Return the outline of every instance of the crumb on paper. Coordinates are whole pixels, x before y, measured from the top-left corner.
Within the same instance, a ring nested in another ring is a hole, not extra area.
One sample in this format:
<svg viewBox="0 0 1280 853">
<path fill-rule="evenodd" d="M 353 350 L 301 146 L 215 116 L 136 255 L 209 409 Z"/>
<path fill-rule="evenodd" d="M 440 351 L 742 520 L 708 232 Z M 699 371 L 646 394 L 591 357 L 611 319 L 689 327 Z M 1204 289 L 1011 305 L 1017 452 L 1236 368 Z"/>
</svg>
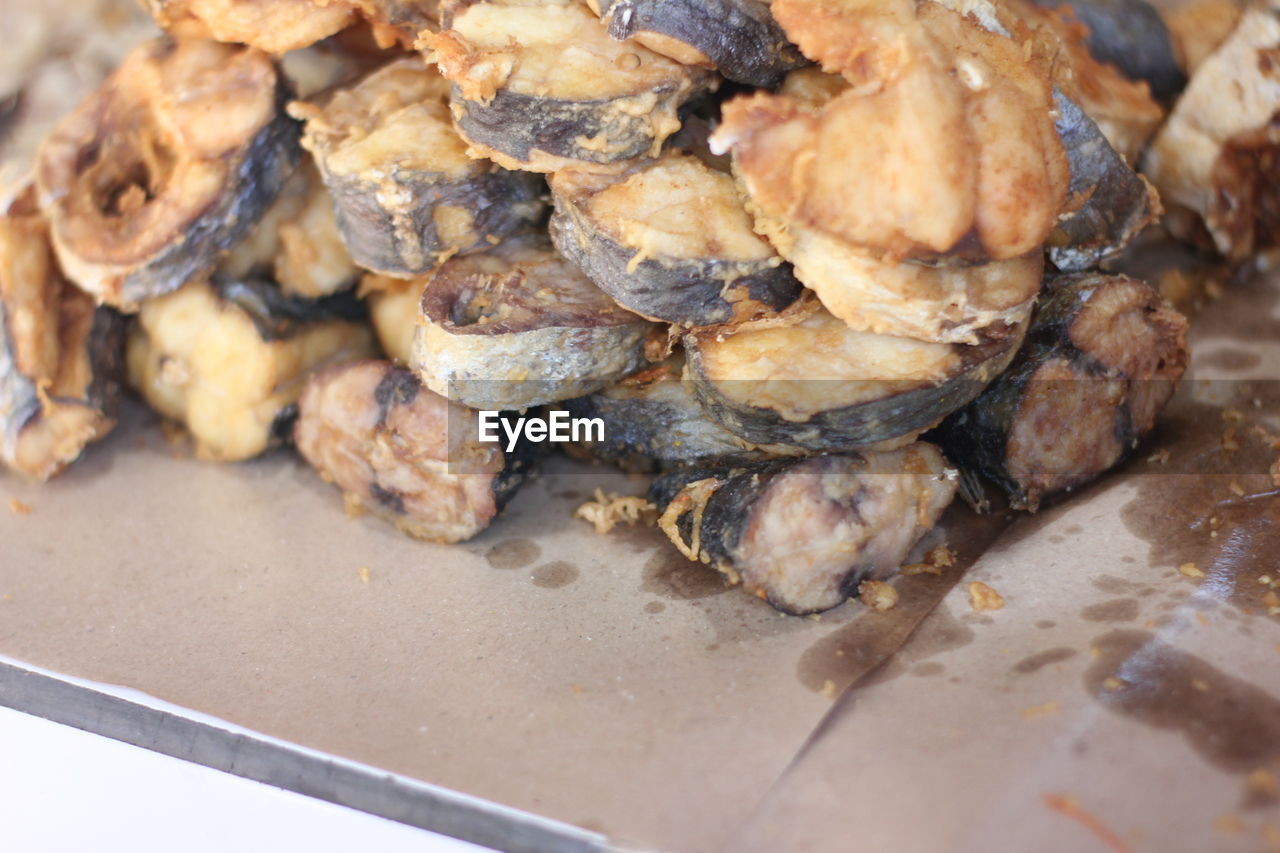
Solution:
<svg viewBox="0 0 1280 853">
<path fill-rule="evenodd" d="M 927 552 L 923 561 L 903 566 L 900 570 L 902 574 L 909 576 L 924 574 L 941 575 L 944 569 L 952 567 L 956 564 L 956 552 L 949 548 L 945 543 L 936 546 Z"/>
<path fill-rule="evenodd" d="M 837 690 L 836 683 L 832 680 L 828 679 L 824 681 L 821 691 L 823 696 L 830 699 L 834 699 L 837 694 Z"/>
<path fill-rule="evenodd" d="M 1059 709 L 1059 704 L 1055 701 L 1048 701 L 1042 704 L 1025 708 L 1020 712 L 1023 719 L 1030 720 L 1052 715 L 1058 713 Z"/>
<path fill-rule="evenodd" d="M 1180 565 L 1178 568 L 1179 573 L 1186 577 L 1194 579 L 1202 579 L 1207 575 L 1193 562 L 1187 562 Z"/>
<path fill-rule="evenodd" d="M 1161 448 L 1147 457 L 1147 462 L 1155 464 L 1166 464 L 1170 457 L 1170 451 L 1166 448 Z"/>
<path fill-rule="evenodd" d="M 949 548 L 945 543 L 936 546 L 927 553 L 926 558 L 929 563 L 934 566 L 940 568 L 948 568 L 954 566 L 956 561 L 956 552 Z"/>
<path fill-rule="evenodd" d="M 1196 678 L 1191 679 L 1191 686 L 1198 691 L 1203 692 L 1208 692 L 1210 689 L 1210 685 L 1202 679 Z"/>
<path fill-rule="evenodd" d="M 358 495 L 348 492 L 344 492 L 343 496 L 344 512 L 347 518 L 353 519 L 365 515 L 366 511 Z"/>
<path fill-rule="evenodd" d="M 1074 796 L 1067 795 L 1045 794 L 1042 799 L 1047 808 L 1076 821 L 1089 831 L 1116 853 L 1128 853 L 1130 846 L 1113 831 L 1096 815 L 1081 806 Z"/>
<path fill-rule="evenodd" d="M 1223 408 L 1221 415 L 1222 419 L 1229 422 L 1239 423 L 1244 421 L 1245 417 L 1243 412 L 1233 407 Z"/>
<path fill-rule="evenodd" d="M 1273 581 L 1270 575 L 1265 574 L 1260 576 L 1256 580 L 1256 582 L 1263 585 L 1271 585 Z"/>
<path fill-rule="evenodd" d="M 1196 611 L 1196 617 L 1198 624 L 1202 627 L 1209 627 L 1210 621 L 1206 614 L 1202 611 Z"/>
<path fill-rule="evenodd" d="M 1213 825 L 1215 830 L 1224 834 L 1236 835 L 1243 834 L 1246 830 L 1244 823 L 1238 815 L 1233 813 L 1227 813 L 1219 816 L 1215 819 Z"/>
<path fill-rule="evenodd" d="M 1005 602 L 1002 596 L 995 590 L 983 582 L 977 581 L 972 581 L 967 586 L 971 608 L 975 611 L 981 611 L 998 610 L 1004 607 Z"/>
<path fill-rule="evenodd" d="M 1098 659 L 1101 655 L 1101 651 L 1099 647 L 1095 645 L 1090 647 L 1089 654 L 1092 659 Z"/>
<path fill-rule="evenodd" d="M 1280 595 L 1277 595 L 1276 591 L 1272 589 L 1265 594 L 1262 599 L 1263 604 L 1270 609 L 1280 607 Z"/>
<path fill-rule="evenodd" d="M 571 685 L 571 689 L 574 695 L 580 695 L 584 692 L 581 685 L 576 683 Z"/>
<path fill-rule="evenodd" d="M 1239 450 L 1240 446 L 1236 428 L 1234 427 L 1228 427 L 1222 432 L 1221 442 L 1221 446 L 1224 452 L 1229 453 L 1233 453 Z"/>
<path fill-rule="evenodd" d="M 858 590 L 860 599 L 864 605 L 878 612 L 884 612 L 893 608 L 898 603 L 898 594 L 895 588 L 887 582 L 874 580 L 867 580 L 859 584 Z"/>
<path fill-rule="evenodd" d="M 1102 683 L 1103 689 L 1110 692 L 1118 691 L 1124 687 L 1124 682 L 1115 677 L 1107 677 Z"/>
<path fill-rule="evenodd" d="M 614 493 L 605 494 L 601 489 L 596 488 L 593 499 L 582 504 L 575 509 L 574 517 L 584 520 L 593 525 L 595 532 L 602 535 L 610 533 L 617 524 L 624 523 L 633 526 L 639 522 L 649 525 L 655 519 L 656 511 L 655 505 L 640 496 L 620 496 Z"/>
<path fill-rule="evenodd" d="M 1246 778 L 1246 785 L 1250 792 L 1270 798 L 1280 797 L 1280 785 L 1275 774 L 1271 771 L 1264 768 L 1255 768 Z"/>
<path fill-rule="evenodd" d="M 1273 486 L 1280 489 L 1280 458 L 1277 458 L 1275 462 L 1270 466 L 1269 471 Z"/>
<path fill-rule="evenodd" d="M 367 584 L 370 582 L 370 571 L 368 567 L 362 566 L 357 569 L 357 575 L 362 583 Z"/>
<path fill-rule="evenodd" d="M 31 514 L 32 510 L 31 506 L 15 498 L 11 498 L 8 502 L 8 508 L 13 514 L 23 516 Z"/>
<path fill-rule="evenodd" d="M 1238 481 L 1233 479 L 1229 485 L 1229 490 L 1238 497 L 1244 497 L 1245 491 Z"/>
</svg>

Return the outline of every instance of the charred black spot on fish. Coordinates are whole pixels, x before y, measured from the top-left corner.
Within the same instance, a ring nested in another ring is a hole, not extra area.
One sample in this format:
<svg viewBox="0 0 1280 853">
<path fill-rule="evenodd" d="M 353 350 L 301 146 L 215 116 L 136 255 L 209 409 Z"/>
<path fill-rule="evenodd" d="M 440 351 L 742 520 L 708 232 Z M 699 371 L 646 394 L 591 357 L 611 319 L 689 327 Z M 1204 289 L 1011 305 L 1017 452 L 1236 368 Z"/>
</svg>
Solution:
<svg viewBox="0 0 1280 853">
<path fill-rule="evenodd" d="M 385 423 L 387 414 L 394 405 L 407 405 L 413 402 L 421 389 L 421 383 L 415 374 L 402 371 L 389 371 L 381 382 L 377 386 L 374 391 L 374 398 L 379 407 L 380 414 L 379 423 Z"/>
<path fill-rule="evenodd" d="M 370 496 L 382 507 L 398 515 L 405 515 L 404 496 L 393 490 L 384 488 L 375 482 L 370 485 Z"/>
</svg>

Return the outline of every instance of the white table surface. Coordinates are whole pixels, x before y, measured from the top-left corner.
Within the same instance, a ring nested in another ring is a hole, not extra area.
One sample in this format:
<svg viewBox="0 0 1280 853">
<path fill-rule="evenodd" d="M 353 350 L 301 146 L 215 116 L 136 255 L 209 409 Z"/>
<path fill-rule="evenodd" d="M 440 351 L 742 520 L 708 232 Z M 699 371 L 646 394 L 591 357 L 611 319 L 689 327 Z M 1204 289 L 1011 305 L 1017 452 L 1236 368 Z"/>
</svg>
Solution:
<svg viewBox="0 0 1280 853">
<path fill-rule="evenodd" d="M 375 850 L 381 853 L 481 853 L 488 849 L 411 827 L 0 707 L 0 832 L 5 850 L 41 853 L 48 851 L 119 853 L 234 851 L 238 853 L 305 851 L 311 852 Z"/>
</svg>

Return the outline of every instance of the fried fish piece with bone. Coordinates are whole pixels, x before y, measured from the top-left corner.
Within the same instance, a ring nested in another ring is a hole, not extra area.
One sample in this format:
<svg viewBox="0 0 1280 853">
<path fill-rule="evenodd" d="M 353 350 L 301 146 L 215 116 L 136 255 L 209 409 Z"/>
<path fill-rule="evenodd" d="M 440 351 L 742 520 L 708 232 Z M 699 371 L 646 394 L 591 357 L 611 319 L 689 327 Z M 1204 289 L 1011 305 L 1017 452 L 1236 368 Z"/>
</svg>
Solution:
<svg viewBox="0 0 1280 853">
<path fill-rule="evenodd" d="M 1130 277 L 1085 273 L 1049 279 L 1024 347 L 1010 367 L 982 395 L 950 418 L 939 432 L 939 439 L 952 460 L 987 477 L 1007 492 L 1014 507 L 1035 510 L 1044 497 L 1086 483 L 1116 464 L 1153 428 L 1156 418 L 1170 398 L 1189 358 L 1185 342 L 1186 320 L 1145 283 Z"/>
<path fill-rule="evenodd" d="M 826 311 L 820 310 L 794 324 L 739 331 L 718 329 L 696 330 L 683 337 L 693 389 L 710 417 L 744 440 L 761 445 L 780 444 L 819 452 L 902 445 L 978 395 L 1010 363 L 1021 340 L 1025 323 L 973 346 L 935 343 L 855 331 Z"/>
<path fill-rule="evenodd" d="M 242 240 L 270 205 L 298 162 L 298 127 L 282 110 L 290 94 L 277 66 L 262 51 L 208 41 L 159 39 L 140 44 L 92 95 L 53 129 L 40 148 L 35 170 L 40 203 L 50 221 L 54 247 L 67 277 L 102 302 L 133 312 L 143 300 L 165 294 L 211 271 L 223 254 Z"/>
<path fill-rule="evenodd" d="M 173 35 L 186 38 L 211 38 L 223 42 L 242 43 L 273 54 L 280 54 L 308 46 L 340 31 L 354 21 L 354 10 L 344 0 L 142 0 L 159 26 Z"/>
<path fill-rule="evenodd" d="M 474 151 L 508 168 L 550 172 L 572 167 L 605 169 L 621 161 L 658 154 L 664 140 L 680 127 L 677 108 L 713 84 L 711 72 L 680 64 L 641 45 L 615 41 L 593 13 L 577 0 L 447 0 L 442 6 L 443 31 L 422 37 L 445 77 L 453 82 L 453 109 L 457 127 Z"/>
<path fill-rule="evenodd" d="M 383 274 L 409 277 L 433 268 L 452 254 L 489 247 L 494 241 L 538 219 L 545 210 L 540 177 L 507 171 L 488 161 L 468 158 L 463 141 L 454 132 L 446 103 L 449 84 L 417 56 L 391 62 L 352 87 L 341 89 L 314 103 L 291 103 L 290 114 L 307 121 L 303 144 L 314 156 L 333 198 L 338 224 L 352 258 L 361 266 Z"/>
<path fill-rule="evenodd" d="M 506 454 L 499 443 L 479 443 L 477 414 L 425 389 L 412 371 L 380 361 L 362 361 L 330 368 L 311 377 L 300 401 L 294 440 L 301 454 L 326 480 L 335 484 L 353 505 L 388 521 L 410 536 L 434 542 L 449 543 L 467 540 L 486 528 L 525 479 L 531 462 L 521 449 Z"/>
<path fill-rule="evenodd" d="M 591 393 L 634 371 L 644 363 L 644 346 L 655 325 L 617 306 L 582 273 L 556 253 L 544 234 L 509 239 L 489 252 L 451 259 L 435 272 L 423 291 L 420 323 L 415 338 L 412 364 L 430 389 L 473 408 L 497 410 L 523 408 Z"/>
<path fill-rule="evenodd" d="M 686 64 L 713 68 L 730 80 L 759 87 L 775 87 L 788 72 L 807 63 L 773 18 L 768 0 L 585 0 L 600 16 L 615 39 L 631 39 L 654 51 Z"/>
<path fill-rule="evenodd" d="M 1280 10 L 1271 5 L 1247 9 L 1229 38 L 1197 68 L 1187 88 L 1145 156 L 1143 167 L 1166 200 L 1194 211 L 1202 219 L 1218 251 L 1233 261 L 1242 260 L 1259 250 L 1280 245 L 1280 115 Z"/>
<path fill-rule="evenodd" d="M 776 0 L 773 13 L 802 51 L 829 72 L 842 75 L 847 86 L 828 84 L 775 95 L 764 93 L 733 99 L 723 107 L 723 123 L 712 139 L 713 149 L 732 150 L 735 168 L 768 232 L 811 230 L 891 261 L 909 258 L 969 262 L 1018 258 L 1038 248 L 1052 229 L 1065 200 L 1070 170 L 1051 118 L 1052 98 L 1046 71 L 1013 40 L 982 28 L 977 21 L 928 0 Z"/>
<path fill-rule="evenodd" d="M 912 547 L 935 523 L 954 495 L 957 481 L 937 447 L 919 441 L 896 451 L 824 456 L 721 468 L 693 468 L 657 478 L 649 493 L 662 514 L 658 525 L 687 558 L 704 562 L 783 612 L 803 615 L 833 608 L 855 593 L 863 580 L 884 578 L 895 572 Z"/>
<path fill-rule="evenodd" d="M 58 270 L 48 241 L 47 224 L 35 208 L 30 192 L 22 192 L 0 217 L 0 463 L 33 480 L 47 480 L 79 457 L 86 445 L 105 436 L 114 426 L 118 398 L 124 322 L 112 309 L 96 307 L 92 298 L 67 282 Z"/>
<path fill-rule="evenodd" d="M 272 284 L 261 282 L 195 282 L 174 293 L 146 303 L 129 333 L 126 354 L 129 382 L 156 411 L 185 425 L 195 440 L 198 456 L 219 462 L 250 459 L 286 439 L 307 374 L 326 365 L 368 357 L 376 350 L 358 302 L 346 294 L 315 302 L 282 296 Z"/>
<path fill-rule="evenodd" d="M 801 285 L 770 244 L 755 233 L 730 175 L 714 169 L 694 155 L 670 152 L 655 160 L 641 163 L 618 175 L 602 176 L 578 172 L 558 172 L 550 179 L 555 207 L 550 234 L 558 250 L 577 265 L 620 305 L 645 317 L 682 326 L 702 326 L 743 321 L 786 308 L 800 295 Z"/>
</svg>

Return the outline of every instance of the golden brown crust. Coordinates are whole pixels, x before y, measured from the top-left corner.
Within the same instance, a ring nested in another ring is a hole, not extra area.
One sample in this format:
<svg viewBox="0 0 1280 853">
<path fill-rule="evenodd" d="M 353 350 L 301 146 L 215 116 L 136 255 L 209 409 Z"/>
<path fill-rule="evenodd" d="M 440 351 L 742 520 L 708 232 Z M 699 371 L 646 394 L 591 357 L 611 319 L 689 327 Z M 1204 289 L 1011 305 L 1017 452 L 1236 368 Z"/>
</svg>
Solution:
<svg viewBox="0 0 1280 853">
<path fill-rule="evenodd" d="M 1050 233 L 1065 199 L 1069 170 L 1051 118 L 1052 97 L 1047 72 L 1035 59 L 1028 59 L 1020 44 L 934 2 L 837 4 L 831 0 L 781 0 L 772 7 L 780 23 L 810 58 L 842 76 L 849 87 L 799 86 L 776 95 L 758 94 L 727 103 L 716 145 L 733 149 L 738 172 L 758 210 L 789 225 L 810 228 L 892 260 L 913 257 L 959 256 L 972 260 L 1013 258 L 1037 248 Z"/>
</svg>

